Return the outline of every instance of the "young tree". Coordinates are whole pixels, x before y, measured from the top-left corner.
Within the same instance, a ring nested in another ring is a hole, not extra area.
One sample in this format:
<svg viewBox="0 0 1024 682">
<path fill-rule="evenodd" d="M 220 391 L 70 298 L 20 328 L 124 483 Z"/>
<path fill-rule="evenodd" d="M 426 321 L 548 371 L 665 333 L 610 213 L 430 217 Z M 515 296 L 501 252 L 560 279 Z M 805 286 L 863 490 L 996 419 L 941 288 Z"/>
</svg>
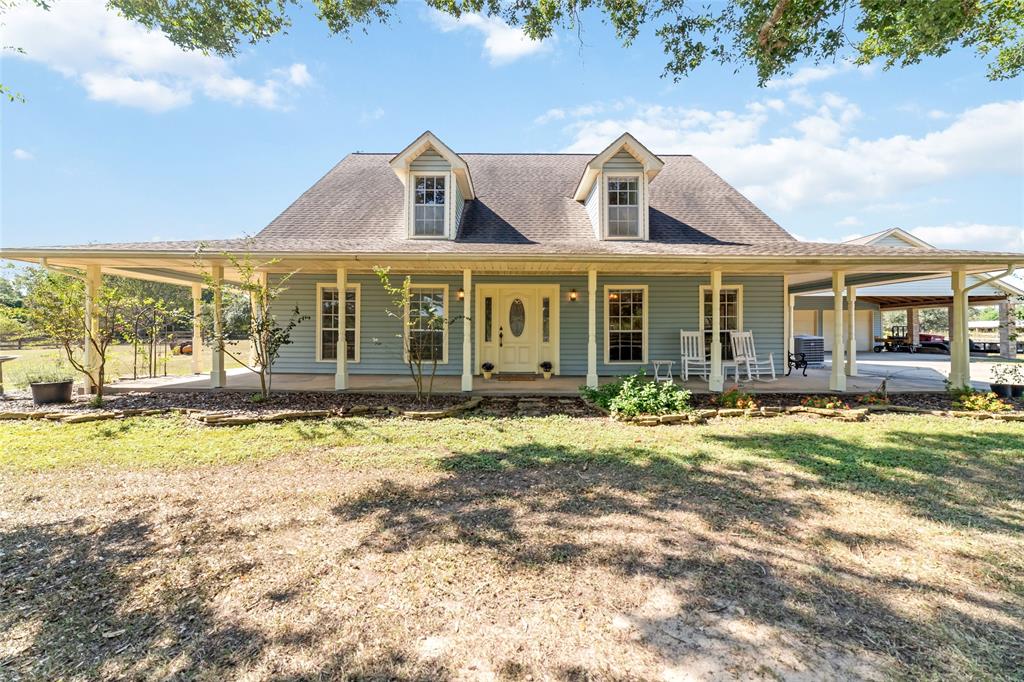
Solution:
<svg viewBox="0 0 1024 682">
<path fill-rule="evenodd" d="M 392 297 L 392 307 L 385 310 L 388 316 L 402 321 L 402 332 L 398 335 L 402 340 L 404 357 L 415 385 L 417 402 L 430 404 L 437 367 L 443 353 L 443 339 L 447 328 L 463 316 L 446 317 L 443 303 L 428 295 L 419 295 L 414 292 L 410 277 L 406 276 L 399 286 L 392 285 L 390 274 L 390 268 L 375 266 L 374 271 L 388 295 Z M 424 372 L 429 365 L 429 376 L 425 377 Z"/>
<path fill-rule="evenodd" d="M 287 288 L 286 284 L 294 274 L 294 271 L 277 278 L 272 284 L 264 271 L 278 263 L 277 259 L 258 261 L 247 253 L 240 256 L 224 253 L 223 257 L 238 275 L 237 289 L 248 296 L 251 306 L 247 335 L 251 345 L 250 358 L 244 358 L 238 353 L 231 350 L 228 344 L 229 336 L 222 324 L 219 334 L 213 327 L 212 343 L 215 350 L 222 352 L 259 377 L 261 399 L 269 398 L 272 387 L 273 365 L 284 346 L 291 344 L 291 333 L 298 324 L 309 319 L 309 315 L 302 315 L 297 305 L 285 325 L 280 325 L 274 312 L 274 303 Z M 212 290 L 223 295 L 233 287 L 206 275 L 206 284 Z"/>
<path fill-rule="evenodd" d="M 61 274 L 45 273 L 34 278 L 25 300 L 29 324 L 35 331 L 57 343 L 64 351 L 69 363 L 74 369 L 88 377 L 96 388 L 96 401 L 102 402 L 108 349 L 111 343 L 123 338 L 127 330 L 125 320 L 128 299 L 117 288 L 101 283 L 92 306 L 95 317 L 95 329 L 86 313 L 85 285 L 82 280 Z M 94 363 L 86 363 L 86 345 L 93 352 Z"/>
</svg>

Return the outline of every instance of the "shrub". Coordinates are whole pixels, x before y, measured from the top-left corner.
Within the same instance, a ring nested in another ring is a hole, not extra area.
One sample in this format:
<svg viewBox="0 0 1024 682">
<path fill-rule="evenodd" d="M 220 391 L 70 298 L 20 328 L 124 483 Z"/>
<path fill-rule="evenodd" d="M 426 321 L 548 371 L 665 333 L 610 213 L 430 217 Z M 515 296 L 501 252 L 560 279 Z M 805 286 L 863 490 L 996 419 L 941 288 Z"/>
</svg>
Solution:
<svg viewBox="0 0 1024 682">
<path fill-rule="evenodd" d="M 801 405 L 805 407 L 810 407 L 820 409 L 849 409 L 849 405 L 840 399 L 835 397 L 819 396 L 807 396 L 801 401 Z"/>
<path fill-rule="evenodd" d="M 627 417 L 685 412 L 690 410 L 691 392 L 667 382 L 651 382 L 642 372 L 596 388 L 581 387 L 581 393 L 584 398 L 615 414 Z"/>
<path fill-rule="evenodd" d="M 859 397 L 858 402 L 865 405 L 889 405 L 891 402 L 888 396 L 882 394 L 876 391 Z"/>
<path fill-rule="evenodd" d="M 719 396 L 716 401 L 717 405 L 724 408 L 739 409 L 756 409 L 758 405 L 753 395 L 741 391 L 738 386 L 735 386 Z"/>
<path fill-rule="evenodd" d="M 969 411 L 990 412 L 995 412 L 1008 411 L 1013 409 L 1011 405 L 1001 400 L 995 393 L 989 392 L 976 391 L 969 389 L 961 389 L 956 392 L 960 395 L 954 399 L 953 406 L 957 409 Z"/>
</svg>

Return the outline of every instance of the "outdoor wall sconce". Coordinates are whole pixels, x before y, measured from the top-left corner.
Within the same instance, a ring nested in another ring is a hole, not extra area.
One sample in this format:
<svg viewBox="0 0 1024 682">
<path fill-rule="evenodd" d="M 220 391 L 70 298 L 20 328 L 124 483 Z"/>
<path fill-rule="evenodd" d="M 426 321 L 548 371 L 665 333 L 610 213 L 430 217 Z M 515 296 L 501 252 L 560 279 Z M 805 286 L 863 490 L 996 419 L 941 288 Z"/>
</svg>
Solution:
<svg viewBox="0 0 1024 682">
<path fill-rule="evenodd" d="M 574 288 L 569 291 L 569 301 L 572 302 L 576 302 L 578 299 L 578 294 L 577 290 Z"/>
<path fill-rule="evenodd" d="M 465 293 L 463 288 L 459 288 L 457 292 L 457 298 L 459 301 L 463 301 L 465 297 Z"/>
</svg>

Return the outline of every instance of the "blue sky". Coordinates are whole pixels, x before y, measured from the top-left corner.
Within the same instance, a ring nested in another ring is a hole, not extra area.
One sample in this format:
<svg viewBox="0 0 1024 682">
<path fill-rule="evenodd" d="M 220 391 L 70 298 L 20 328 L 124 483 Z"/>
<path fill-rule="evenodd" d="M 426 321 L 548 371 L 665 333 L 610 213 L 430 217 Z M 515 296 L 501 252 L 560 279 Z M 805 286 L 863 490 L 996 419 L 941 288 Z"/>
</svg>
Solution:
<svg viewBox="0 0 1024 682">
<path fill-rule="evenodd" d="M 255 233 L 349 151 L 397 151 L 427 128 L 457 151 L 598 151 L 626 128 L 657 153 L 695 153 L 801 239 L 836 241 L 898 225 L 939 246 L 1024 250 L 1024 82 L 987 82 L 984 63 L 970 53 L 960 52 L 902 71 L 841 64 L 799 68 L 793 76 L 758 89 L 751 72 L 710 65 L 678 83 L 660 77 L 665 59 L 650 31 L 626 50 L 594 13 L 584 14 L 583 43 L 570 31 L 542 44 L 526 42 L 518 32 L 494 20 L 473 16 L 458 22 L 431 13 L 417 1 L 400 3 L 398 21 L 345 37 L 331 37 L 310 15 L 298 13 L 291 33 L 268 44 L 246 47 L 234 61 L 182 53 L 162 38 L 110 14 L 95 0 L 58 0 L 50 13 L 22 6 L 7 14 L 2 43 L 23 46 L 26 56 L 5 55 L 2 81 L 25 93 L 27 104 L 2 104 L 2 196 L 0 244 L 8 246 L 160 239 L 202 239 Z"/>
</svg>

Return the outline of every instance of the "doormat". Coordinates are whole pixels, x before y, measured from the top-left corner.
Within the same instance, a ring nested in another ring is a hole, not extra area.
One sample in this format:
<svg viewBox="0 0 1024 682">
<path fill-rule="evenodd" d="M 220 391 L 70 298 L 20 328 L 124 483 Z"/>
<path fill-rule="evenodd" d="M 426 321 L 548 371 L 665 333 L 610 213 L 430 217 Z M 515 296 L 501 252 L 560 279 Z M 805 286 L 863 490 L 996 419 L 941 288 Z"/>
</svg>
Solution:
<svg viewBox="0 0 1024 682">
<path fill-rule="evenodd" d="M 531 374 L 499 374 L 496 378 L 500 381 L 535 381 L 537 377 Z"/>
</svg>

